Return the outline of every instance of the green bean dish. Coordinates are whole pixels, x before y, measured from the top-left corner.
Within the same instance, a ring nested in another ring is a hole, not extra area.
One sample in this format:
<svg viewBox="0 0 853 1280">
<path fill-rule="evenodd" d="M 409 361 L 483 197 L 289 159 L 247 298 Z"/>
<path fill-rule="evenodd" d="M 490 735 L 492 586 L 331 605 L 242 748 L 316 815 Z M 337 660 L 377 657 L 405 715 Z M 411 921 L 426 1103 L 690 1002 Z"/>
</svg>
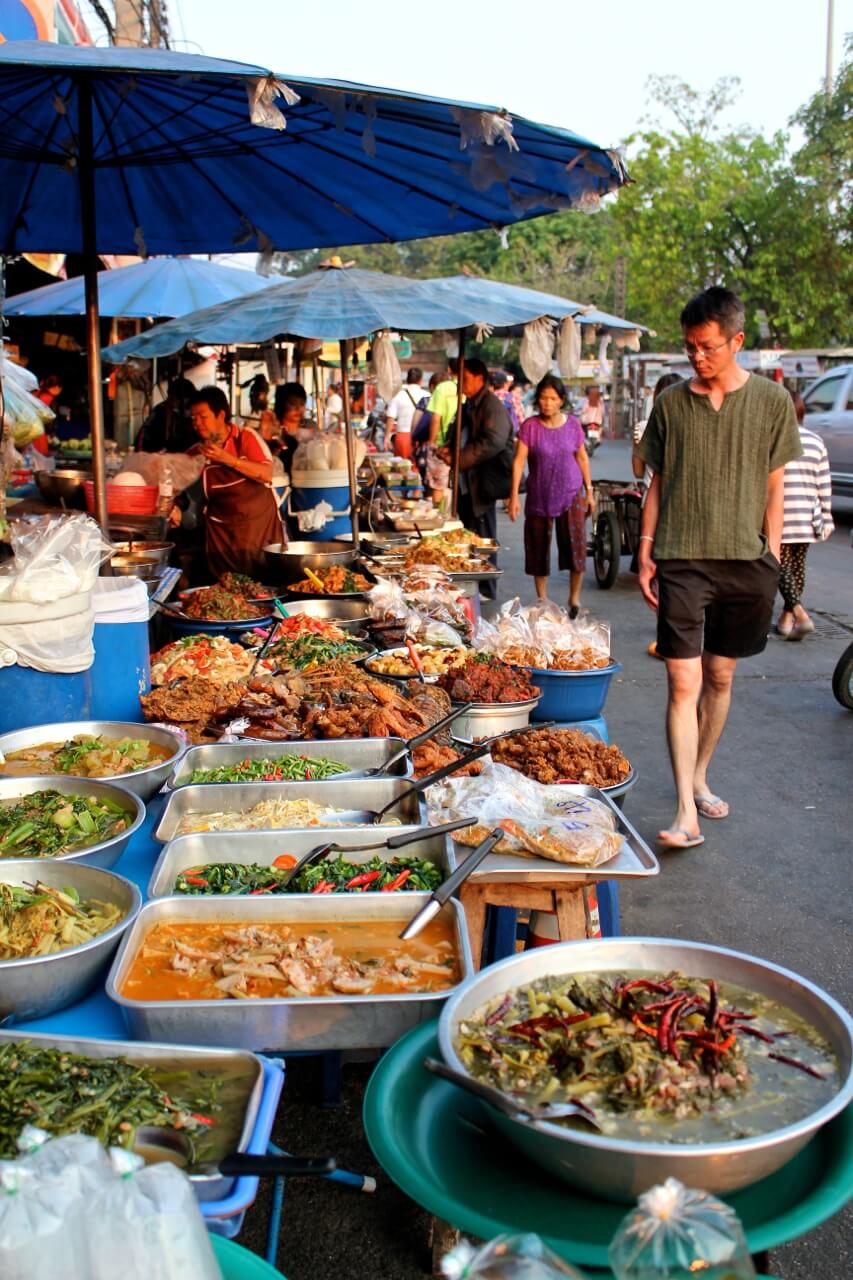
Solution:
<svg viewBox="0 0 853 1280">
<path fill-rule="evenodd" d="M 756 1136 L 797 1122 L 830 1101 L 839 1086 L 839 1065 L 827 1041 L 789 1008 L 740 987 L 676 975 L 586 974 L 545 978 L 496 998 L 458 1026 L 457 1050 L 469 1073 L 514 1096 L 538 1103 L 576 1101 L 591 1109 L 604 1134 L 638 1142 L 719 1143 Z"/>
<path fill-rule="evenodd" d="M 132 817 L 129 811 L 110 799 L 61 793 L 47 788 L 0 804 L 0 858 L 25 858 L 58 857 L 87 848 L 116 836 L 131 825 Z"/>
<path fill-rule="evenodd" d="M 211 769 L 194 769 L 187 784 L 244 782 L 249 781 L 302 781 L 323 780 L 352 771 L 349 766 L 329 758 L 308 756 L 292 753 L 287 753 L 278 757 L 268 757 L 261 759 L 246 758 L 236 764 L 226 765 Z"/>
</svg>

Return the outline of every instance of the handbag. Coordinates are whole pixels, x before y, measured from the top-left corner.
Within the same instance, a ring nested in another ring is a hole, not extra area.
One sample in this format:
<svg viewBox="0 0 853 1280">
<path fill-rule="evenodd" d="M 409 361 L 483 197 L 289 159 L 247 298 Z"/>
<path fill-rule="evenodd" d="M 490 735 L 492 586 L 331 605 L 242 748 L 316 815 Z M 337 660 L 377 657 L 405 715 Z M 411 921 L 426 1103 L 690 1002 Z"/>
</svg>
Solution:
<svg viewBox="0 0 853 1280">
<path fill-rule="evenodd" d="M 477 484 L 478 497 L 482 502 L 491 503 L 509 498 L 511 491 L 512 470 L 515 453 L 515 442 L 511 431 L 509 439 L 501 452 L 489 460 L 478 469 Z"/>
</svg>

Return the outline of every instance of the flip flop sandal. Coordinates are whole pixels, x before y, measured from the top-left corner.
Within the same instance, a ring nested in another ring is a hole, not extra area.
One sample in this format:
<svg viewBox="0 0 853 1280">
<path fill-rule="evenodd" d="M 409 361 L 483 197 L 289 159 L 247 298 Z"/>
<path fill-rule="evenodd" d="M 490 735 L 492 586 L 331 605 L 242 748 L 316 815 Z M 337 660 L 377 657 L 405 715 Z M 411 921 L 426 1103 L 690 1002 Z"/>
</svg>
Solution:
<svg viewBox="0 0 853 1280">
<path fill-rule="evenodd" d="M 703 818 L 714 820 L 720 820 L 729 816 L 729 804 L 717 796 L 709 795 L 708 796 L 694 797 L 694 801 L 698 812 Z M 718 813 L 710 812 L 710 808 L 715 808 L 722 804 L 726 805 L 726 809 L 725 813 Z"/>
<path fill-rule="evenodd" d="M 684 850 L 699 846 L 704 843 L 705 837 L 701 835 L 691 836 L 688 830 L 684 828 L 670 828 L 665 833 L 669 835 L 684 835 L 685 841 L 680 841 L 663 839 L 661 834 L 657 839 L 658 849 L 670 851 Z"/>
</svg>

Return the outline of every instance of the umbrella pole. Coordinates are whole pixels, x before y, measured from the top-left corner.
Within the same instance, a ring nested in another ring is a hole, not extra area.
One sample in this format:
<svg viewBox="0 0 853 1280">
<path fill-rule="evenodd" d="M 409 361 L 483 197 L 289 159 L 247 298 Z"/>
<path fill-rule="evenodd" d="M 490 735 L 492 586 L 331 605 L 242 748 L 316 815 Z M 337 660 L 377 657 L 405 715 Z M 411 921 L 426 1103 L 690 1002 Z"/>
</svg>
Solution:
<svg viewBox="0 0 853 1280">
<path fill-rule="evenodd" d="M 351 420 L 351 411 L 348 378 L 349 341 L 343 338 L 340 342 L 340 361 L 342 376 L 342 397 L 343 403 L 346 447 L 353 544 L 357 551 L 359 544 L 359 534 L 357 508 L 357 491 L 354 442 Z"/>
<path fill-rule="evenodd" d="M 457 518 L 458 512 L 460 463 L 463 405 L 462 384 L 464 372 L 465 330 L 460 328 L 458 338 L 459 351 L 458 362 L 458 398 L 454 442 L 453 470 L 452 483 L 452 518 Z"/>
<path fill-rule="evenodd" d="M 92 450 L 95 517 L 106 535 L 108 528 L 106 490 L 104 418 L 100 348 L 100 325 L 97 276 L 98 272 L 91 83 L 84 77 L 80 83 L 78 92 L 80 153 L 78 158 L 80 185 L 84 271 L 88 388 Z"/>
</svg>

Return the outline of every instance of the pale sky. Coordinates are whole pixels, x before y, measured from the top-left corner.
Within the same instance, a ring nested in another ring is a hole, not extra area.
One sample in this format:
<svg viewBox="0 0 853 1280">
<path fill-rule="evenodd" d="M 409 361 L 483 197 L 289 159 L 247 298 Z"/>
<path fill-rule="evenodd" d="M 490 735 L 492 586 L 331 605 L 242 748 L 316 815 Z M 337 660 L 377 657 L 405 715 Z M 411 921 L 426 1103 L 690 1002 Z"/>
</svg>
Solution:
<svg viewBox="0 0 853 1280">
<path fill-rule="evenodd" d="M 674 75 L 703 91 L 724 74 L 741 77 L 742 95 L 726 117 L 729 124 L 747 123 L 766 132 L 785 127 L 789 116 L 821 85 L 825 71 L 828 0 L 624 0 L 431 0 L 425 4 L 394 0 L 168 0 L 173 46 L 272 67 L 276 72 L 353 80 L 500 106 L 542 122 L 569 128 L 601 145 L 613 145 L 634 129 L 647 109 L 646 80 L 650 74 Z M 853 0 L 834 0 L 834 68 L 837 72 L 846 33 L 853 31 Z"/>
</svg>

